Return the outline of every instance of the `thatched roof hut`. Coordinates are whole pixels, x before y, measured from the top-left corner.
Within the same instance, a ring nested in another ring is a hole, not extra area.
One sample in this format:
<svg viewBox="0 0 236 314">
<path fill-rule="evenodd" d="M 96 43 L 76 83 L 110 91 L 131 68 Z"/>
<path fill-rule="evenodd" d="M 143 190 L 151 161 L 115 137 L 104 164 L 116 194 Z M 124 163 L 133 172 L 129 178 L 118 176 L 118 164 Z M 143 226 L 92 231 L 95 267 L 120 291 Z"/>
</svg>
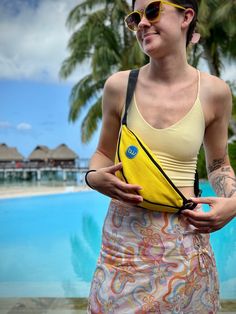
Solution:
<svg viewBox="0 0 236 314">
<path fill-rule="evenodd" d="M 57 148 L 50 150 L 50 152 L 48 154 L 48 159 L 53 160 L 68 161 L 72 160 L 73 161 L 78 157 L 76 153 L 72 150 L 65 144 L 62 144 L 57 147 Z"/>
<path fill-rule="evenodd" d="M 32 163 L 38 163 L 34 165 L 37 167 L 56 167 L 60 166 L 61 167 L 74 167 L 76 163 L 77 155 L 75 152 L 70 149 L 67 145 L 63 144 L 60 145 L 54 149 L 50 149 L 46 146 L 40 145 L 35 148 L 32 152 L 28 158 L 32 166 Z"/>
<path fill-rule="evenodd" d="M 3 144 L 0 144 L 0 161 L 3 162 L 21 161 L 25 160 L 24 159 L 24 156 L 22 154 L 18 152 L 17 148 L 13 147 L 8 147 L 5 143 L 1 143 Z"/>
<path fill-rule="evenodd" d="M 49 151 L 50 151 L 48 147 L 43 145 L 40 145 L 36 147 L 29 156 L 28 159 L 31 161 L 46 161 L 48 158 Z"/>
</svg>

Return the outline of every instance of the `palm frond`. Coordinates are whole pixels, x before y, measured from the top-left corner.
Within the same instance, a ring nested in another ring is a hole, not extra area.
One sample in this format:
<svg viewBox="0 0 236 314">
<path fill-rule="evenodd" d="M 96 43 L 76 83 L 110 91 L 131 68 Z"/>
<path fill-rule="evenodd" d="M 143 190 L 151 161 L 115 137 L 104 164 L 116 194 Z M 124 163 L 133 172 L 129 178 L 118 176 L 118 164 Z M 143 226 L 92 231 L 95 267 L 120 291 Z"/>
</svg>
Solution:
<svg viewBox="0 0 236 314">
<path fill-rule="evenodd" d="M 227 35 L 226 38 L 235 42 L 236 36 L 236 25 L 235 21 L 236 13 L 236 1 L 234 0 L 230 1 L 220 2 L 218 6 L 215 11 L 215 13 L 212 18 L 214 23 L 218 25 L 222 28 Z"/>
<path fill-rule="evenodd" d="M 89 110 L 87 114 L 82 123 L 81 130 L 81 137 L 83 143 L 85 143 L 89 141 L 94 133 L 97 129 L 99 121 L 101 120 L 102 114 L 102 97 L 99 97 Z"/>
<path fill-rule="evenodd" d="M 102 5 L 107 3 L 107 1 L 105 0 L 96 0 L 96 2 L 92 0 L 86 0 L 84 1 L 73 8 L 69 14 L 66 22 L 66 26 L 70 29 L 72 29 L 80 23 L 82 22 L 85 17 L 87 17 L 87 15 L 91 13 L 91 11 L 95 10 L 101 6 Z"/>
<path fill-rule="evenodd" d="M 92 74 L 90 74 L 86 76 L 76 84 L 74 86 L 71 93 L 70 98 L 70 102 L 69 121 L 75 122 L 79 116 L 82 108 L 86 107 L 88 103 L 97 98 L 100 97 L 101 91 L 104 85 L 105 81 L 104 79 L 94 81 L 92 77 Z"/>
</svg>

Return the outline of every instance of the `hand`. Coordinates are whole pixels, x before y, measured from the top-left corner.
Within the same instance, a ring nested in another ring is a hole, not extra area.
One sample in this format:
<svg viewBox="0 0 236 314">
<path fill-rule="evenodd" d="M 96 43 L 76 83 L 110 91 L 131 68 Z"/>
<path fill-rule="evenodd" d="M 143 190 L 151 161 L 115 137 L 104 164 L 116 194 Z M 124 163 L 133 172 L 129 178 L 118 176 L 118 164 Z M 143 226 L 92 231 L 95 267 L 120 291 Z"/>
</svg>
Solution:
<svg viewBox="0 0 236 314">
<path fill-rule="evenodd" d="M 235 217 L 236 213 L 236 198 L 231 198 L 209 197 L 203 198 L 190 198 L 198 204 L 207 204 L 211 207 L 209 212 L 197 211 L 199 207 L 198 205 L 195 210 L 183 210 L 180 214 L 186 217 L 188 222 L 197 228 L 200 233 L 208 233 L 216 231 L 220 229 L 226 225 L 230 221 Z"/>
<path fill-rule="evenodd" d="M 90 172 L 87 177 L 89 183 L 95 190 L 112 198 L 132 204 L 137 204 L 142 202 L 143 198 L 137 192 L 142 189 L 142 187 L 124 182 L 115 176 L 115 172 L 122 169 L 122 163 L 120 163 L 115 165 L 99 169 L 95 172 Z"/>
</svg>

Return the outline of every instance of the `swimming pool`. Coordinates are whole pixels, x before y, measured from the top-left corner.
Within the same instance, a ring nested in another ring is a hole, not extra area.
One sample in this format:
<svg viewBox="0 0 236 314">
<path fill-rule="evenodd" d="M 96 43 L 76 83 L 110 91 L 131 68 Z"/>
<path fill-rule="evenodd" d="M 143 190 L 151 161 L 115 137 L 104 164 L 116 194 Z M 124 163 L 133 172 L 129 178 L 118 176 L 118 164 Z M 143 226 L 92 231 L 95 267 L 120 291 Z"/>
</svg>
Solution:
<svg viewBox="0 0 236 314">
<path fill-rule="evenodd" d="M 0 200 L 0 297 L 87 297 L 100 246 L 102 226 L 105 217 L 109 199 L 104 196 L 93 191 L 85 191 L 87 192 L 71 193 Z M 232 221 L 224 229 L 212 234 L 211 240 L 215 253 L 221 284 L 221 299 L 236 299 L 236 269 L 235 265 L 236 255 L 236 221 Z M 205 195 L 213 194 L 210 187 L 206 184 L 202 184 Z"/>
</svg>

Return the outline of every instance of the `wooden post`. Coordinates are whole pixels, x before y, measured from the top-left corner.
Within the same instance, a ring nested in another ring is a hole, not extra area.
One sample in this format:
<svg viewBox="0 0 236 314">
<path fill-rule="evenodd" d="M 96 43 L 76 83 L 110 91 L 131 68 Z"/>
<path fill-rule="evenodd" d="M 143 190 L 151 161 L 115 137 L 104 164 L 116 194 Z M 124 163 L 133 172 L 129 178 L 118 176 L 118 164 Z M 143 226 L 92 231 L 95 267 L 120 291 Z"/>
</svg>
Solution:
<svg viewBox="0 0 236 314">
<path fill-rule="evenodd" d="M 37 181 L 41 181 L 41 170 L 38 169 L 37 172 Z"/>
<path fill-rule="evenodd" d="M 67 174 L 65 170 L 63 170 L 63 181 L 66 181 L 67 179 Z"/>
</svg>

